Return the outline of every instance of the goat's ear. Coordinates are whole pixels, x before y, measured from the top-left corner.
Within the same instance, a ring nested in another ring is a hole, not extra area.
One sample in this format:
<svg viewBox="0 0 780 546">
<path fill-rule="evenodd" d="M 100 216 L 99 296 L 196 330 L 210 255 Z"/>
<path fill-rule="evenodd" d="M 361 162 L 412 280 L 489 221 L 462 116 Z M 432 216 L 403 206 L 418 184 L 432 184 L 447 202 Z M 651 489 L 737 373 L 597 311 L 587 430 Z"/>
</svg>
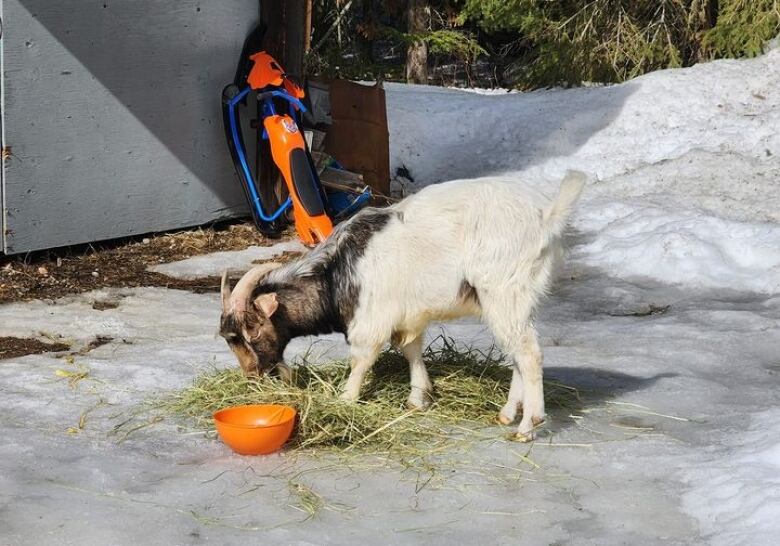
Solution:
<svg viewBox="0 0 780 546">
<path fill-rule="evenodd" d="M 230 283 L 228 279 L 228 272 L 229 271 L 225 270 L 222 275 L 221 280 L 221 296 L 223 313 L 227 314 L 230 309 L 230 304 L 231 294 Z"/>
<path fill-rule="evenodd" d="M 279 303 L 278 302 L 276 293 L 266 293 L 258 296 L 254 301 L 254 305 L 265 314 L 265 316 L 270 318 L 278 308 Z"/>
</svg>

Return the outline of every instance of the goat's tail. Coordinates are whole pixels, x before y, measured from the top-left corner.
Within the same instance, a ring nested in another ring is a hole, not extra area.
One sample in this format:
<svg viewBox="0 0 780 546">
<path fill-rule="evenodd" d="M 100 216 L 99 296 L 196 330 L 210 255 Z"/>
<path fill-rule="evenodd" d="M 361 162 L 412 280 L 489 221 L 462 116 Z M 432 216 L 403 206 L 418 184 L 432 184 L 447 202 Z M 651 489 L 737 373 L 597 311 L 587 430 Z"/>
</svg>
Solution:
<svg viewBox="0 0 780 546">
<path fill-rule="evenodd" d="M 587 178 L 585 174 L 581 171 L 569 170 L 563 179 L 557 195 L 552 202 L 549 208 L 545 210 L 544 215 L 545 224 L 546 224 L 554 236 L 560 236 L 565 228 L 572 207 L 579 197 L 585 185 Z"/>
</svg>

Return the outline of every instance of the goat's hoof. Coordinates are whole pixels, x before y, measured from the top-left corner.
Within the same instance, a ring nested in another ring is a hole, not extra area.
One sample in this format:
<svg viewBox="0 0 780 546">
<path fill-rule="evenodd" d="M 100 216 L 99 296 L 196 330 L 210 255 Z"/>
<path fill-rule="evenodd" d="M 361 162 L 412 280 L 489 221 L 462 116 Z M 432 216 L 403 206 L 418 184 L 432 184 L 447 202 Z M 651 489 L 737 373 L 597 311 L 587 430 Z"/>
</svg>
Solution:
<svg viewBox="0 0 780 546">
<path fill-rule="evenodd" d="M 406 408 L 409 410 L 426 411 L 432 404 L 433 400 L 429 393 L 422 395 L 424 396 L 413 398 L 414 397 L 409 397 L 406 402 Z"/>
<path fill-rule="evenodd" d="M 520 432 L 518 431 L 511 439 L 517 442 L 526 443 L 534 441 L 535 435 L 533 431 L 526 433 Z"/>
<path fill-rule="evenodd" d="M 519 429 L 514 438 L 515 441 L 524 442 L 529 442 L 534 440 L 536 436 L 535 432 L 545 421 L 544 416 L 539 416 L 537 417 L 531 417 L 530 423 L 525 420 L 521 421 Z"/>
<path fill-rule="evenodd" d="M 502 425 L 510 425 L 514 420 L 513 418 L 509 418 L 509 417 L 500 412 L 497 416 L 496 421 Z"/>
<path fill-rule="evenodd" d="M 343 392 L 339 395 L 339 399 L 345 402 L 353 403 L 357 401 L 359 397 L 347 392 Z"/>
</svg>

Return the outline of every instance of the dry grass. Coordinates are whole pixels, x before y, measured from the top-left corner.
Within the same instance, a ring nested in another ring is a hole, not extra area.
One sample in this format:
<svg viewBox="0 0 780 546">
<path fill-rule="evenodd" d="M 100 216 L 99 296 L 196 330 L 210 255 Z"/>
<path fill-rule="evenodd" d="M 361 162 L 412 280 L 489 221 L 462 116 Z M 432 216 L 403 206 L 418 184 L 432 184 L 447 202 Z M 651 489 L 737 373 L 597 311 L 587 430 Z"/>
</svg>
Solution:
<svg viewBox="0 0 780 546">
<path fill-rule="evenodd" d="M 400 353 L 390 350 L 381 355 L 368 380 L 358 403 L 343 402 L 338 396 L 349 372 L 347 363 L 336 362 L 315 366 L 298 366 L 292 385 L 275 378 L 245 378 L 238 369 L 214 371 L 198 377 L 192 385 L 161 402 L 159 407 L 166 413 L 192 418 L 196 427 L 212 429 L 212 413 L 227 406 L 256 403 L 283 404 L 295 407 L 299 414 L 297 431 L 288 448 L 299 449 L 330 447 L 342 451 L 359 450 L 402 455 L 436 452 L 457 441 L 478 439 L 480 430 L 494 425 L 497 413 L 505 402 L 512 371 L 501 363 L 501 355 L 494 351 L 459 350 L 447 339 L 437 349 L 427 349 L 425 358 L 434 386 L 434 405 L 426 412 L 408 410 L 404 405 L 409 393 L 408 365 Z M 545 382 L 546 401 L 549 408 L 563 407 L 572 410 L 580 405 L 580 397 L 576 389 L 554 382 Z"/>
</svg>

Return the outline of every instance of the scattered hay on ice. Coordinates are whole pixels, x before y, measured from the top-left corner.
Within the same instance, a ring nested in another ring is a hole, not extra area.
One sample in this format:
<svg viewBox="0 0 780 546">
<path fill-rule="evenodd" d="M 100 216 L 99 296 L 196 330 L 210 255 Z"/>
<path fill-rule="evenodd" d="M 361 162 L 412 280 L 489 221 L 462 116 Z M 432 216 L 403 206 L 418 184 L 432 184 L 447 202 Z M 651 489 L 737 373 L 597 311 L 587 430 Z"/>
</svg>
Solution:
<svg viewBox="0 0 780 546">
<path fill-rule="evenodd" d="M 212 413 L 228 406 L 259 403 L 290 405 L 298 411 L 298 425 L 288 448 L 334 447 L 344 451 L 356 448 L 377 452 L 424 450 L 431 453 L 454 441 L 477 437 L 480 429 L 495 425 L 497 413 L 505 402 L 512 370 L 501 362 L 501 356 L 495 351 L 459 350 L 447 339 L 439 348 L 428 348 L 424 356 L 434 387 L 434 402 L 428 411 L 413 411 L 404 406 L 410 390 L 408 364 L 401 354 L 392 350 L 382 353 L 365 383 L 359 403 L 349 403 L 338 398 L 349 373 L 349 364 L 341 362 L 295 367 L 292 384 L 271 377 L 245 378 L 238 368 L 210 372 L 198 377 L 193 384 L 162 402 L 161 407 L 167 413 L 194 418 L 196 426 L 213 429 Z M 548 380 L 545 385 L 546 406 L 572 408 L 580 403 L 577 389 Z"/>
</svg>

